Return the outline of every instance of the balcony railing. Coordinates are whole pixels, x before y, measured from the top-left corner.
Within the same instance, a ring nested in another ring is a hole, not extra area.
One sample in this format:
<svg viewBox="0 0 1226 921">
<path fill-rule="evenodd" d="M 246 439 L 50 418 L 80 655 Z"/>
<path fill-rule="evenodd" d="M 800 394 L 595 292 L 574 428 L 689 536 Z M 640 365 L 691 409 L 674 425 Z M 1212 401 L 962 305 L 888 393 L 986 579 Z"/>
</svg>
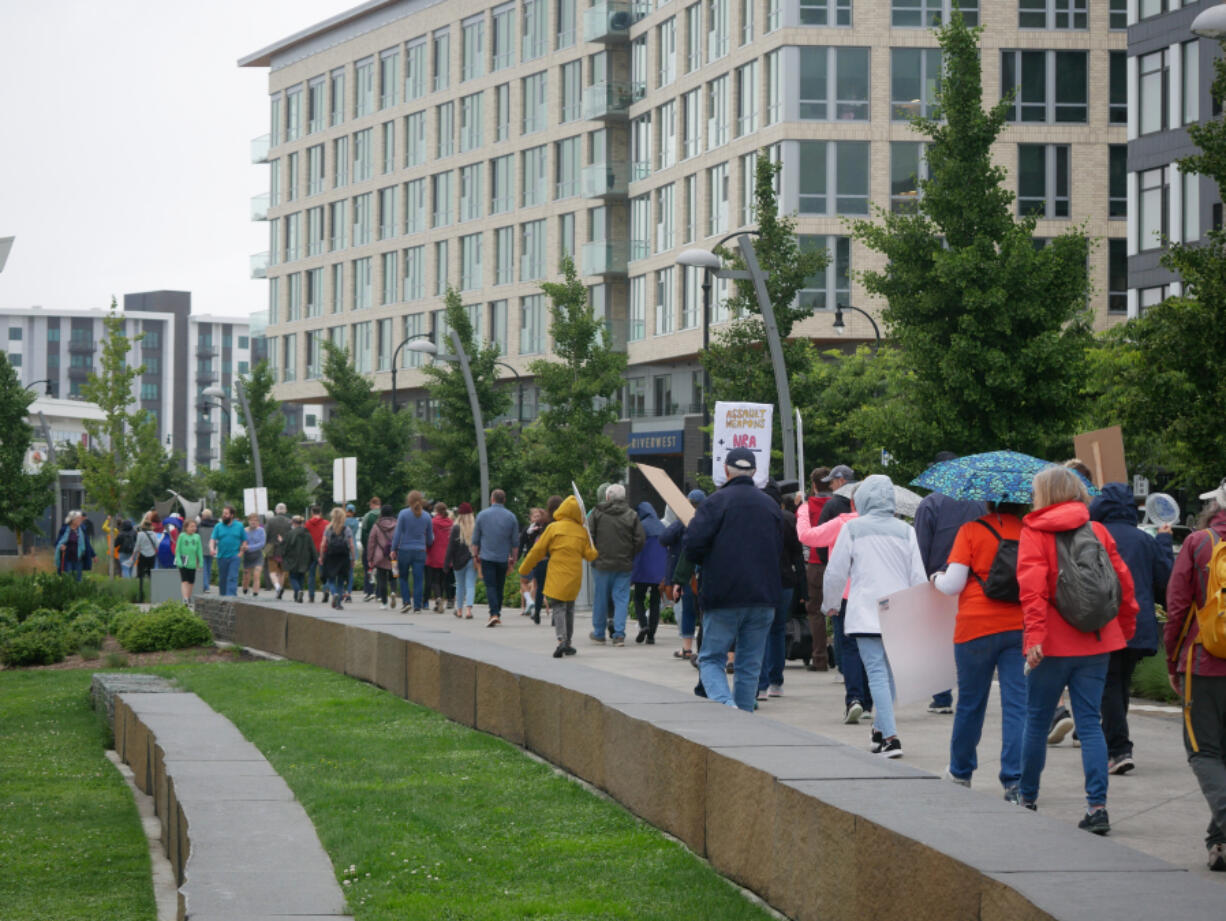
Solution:
<svg viewBox="0 0 1226 921">
<path fill-rule="evenodd" d="M 631 0 L 605 0 L 605 2 L 598 2 L 585 11 L 583 35 L 585 41 L 609 43 L 627 41 L 629 37 L 629 29 L 634 19 Z"/>
<path fill-rule="evenodd" d="M 582 254 L 582 274 L 587 275 L 626 275 L 628 266 L 627 249 L 625 241 L 619 242 L 597 242 L 584 244 Z"/>
<path fill-rule="evenodd" d="M 86 339 L 81 339 L 73 337 L 68 344 L 68 350 L 70 353 L 83 354 L 93 354 L 96 348 L 96 344 L 92 338 Z"/>
<path fill-rule="evenodd" d="M 252 163 L 260 164 L 269 162 L 269 153 L 271 149 L 271 134 L 265 134 L 251 140 L 251 155 Z"/>
<path fill-rule="evenodd" d="M 596 83 L 583 90 L 583 116 L 585 120 L 590 120 L 619 117 L 625 117 L 632 101 L 630 85 L 623 81 Z"/>
<path fill-rule="evenodd" d="M 625 198 L 628 192 L 627 168 L 625 162 L 615 163 L 594 164 L 584 168 L 582 172 L 583 193 L 585 197 L 606 198 Z"/>
<path fill-rule="evenodd" d="M 197 349 L 197 357 L 206 360 L 214 358 L 217 353 L 216 347 L 210 343 L 199 343 Z"/>
<path fill-rule="evenodd" d="M 250 277 L 253 279 L 262 279 L 267 278 L 267 271 L 270 264 L 270 254 L 267 250 L 261 253 L 253 254 L 250 258 Z"/>
<path fill-rule="evenodd" d="M 264 221 L 268 220 L 268 213 L 270 205 L 270 197 L 269 193 L 262 193 L 251 198 L 251 221 Z"/>
</svg>

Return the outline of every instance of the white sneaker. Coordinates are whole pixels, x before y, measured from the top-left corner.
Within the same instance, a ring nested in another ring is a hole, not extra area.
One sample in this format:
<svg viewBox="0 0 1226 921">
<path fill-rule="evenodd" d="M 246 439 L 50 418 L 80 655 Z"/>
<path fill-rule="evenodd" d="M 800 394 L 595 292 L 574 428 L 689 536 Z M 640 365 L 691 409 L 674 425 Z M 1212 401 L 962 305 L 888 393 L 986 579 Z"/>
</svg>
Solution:
<svg viewBox="0 0 1226 921">
<path fill-rule="evenodd" d="M 767 696 L 771 698 L 783 697 L 783 690 L 781 685 L 776 684 L 772 684 L 768 687 Z"/>
<path fill-rule="evenodd" d="M 379 608 L 379 610 L 387 610 L 388 608 L 388 604 L 386 603 L 380 603 Z"/>
<path fill-rule="evenodd" d="M 950 771 L 947 765 L 942 775 L 942 779 L 965 787 L 970 789 L 971 785 L 971 780 L 965 780 L 955 777 Z"/>
</svg>

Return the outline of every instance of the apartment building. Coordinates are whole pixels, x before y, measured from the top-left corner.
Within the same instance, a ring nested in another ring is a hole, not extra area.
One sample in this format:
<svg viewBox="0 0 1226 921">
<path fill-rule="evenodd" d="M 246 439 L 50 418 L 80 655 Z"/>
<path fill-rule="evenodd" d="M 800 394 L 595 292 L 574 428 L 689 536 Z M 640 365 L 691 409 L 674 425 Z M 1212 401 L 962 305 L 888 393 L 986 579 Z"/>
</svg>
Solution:
<svg viewBox="0 0 1226 921">
<path fill-rule="evenodd" d="M 1129 104 L 1127 174 L 1128 190 L 1128 316 L 1133 316 L 1183 290 L 1179 277 L 1159 264 L 1168 243 L 1194 242 L 1203 238 L 1209 230 L 1222 225 L 1222 204 L 1214 180 L 1180 172 L 1177 159 L 1199 152 L 1188 135 L 1187 126 L 1209 120 L 1216 115 L 1210 91 L 1219 50 L 1216 42 L 1193 35 L 1190 29 L 1194 18 L 1217 0 L 1136 0 L 1132 7 L 1128 36 L 1128 78 Z"/>
<path fill-rule="evenodd" d="M 241 431 L 241 420 L 207 407 L 201 396 L 205 388 L 219 386 L 229 394 L 235 376 L 248 373 L 251 360 L 246 322 L 233 318 L 191 314 L 190 292 L 157 291 L 124 295 L 123 303 L 124 333 L 131 339 L 142 336 L 129 353 L 129 361 L 145 368 L 133 385 L 133 399 L 158 420 L 160 436 L 168 449 L 183 453 L 190 468 L 217 466 L 222 441 L 233 429 Z M 100 309 L 52 310 L 34 307 L 27 309 L 0 308 L 0 327 L 6 327 L 5 342 L 10 363 L 16 368 L 22 383 L 55 399 L 82 400 L 82 388 L 91 373 L 99 370 L 100 352 L 106 333 L 104 321 L 110 311 Z"/>
<path fill-rule="evenodd" d="M 269 68 L 271 132 L 253 142 L 253 161 L 269 164 L 269 191 L 253 201 L 253 218 L 269 221 L 269 251 L 253 257 L 253 275 L 269 279 L 268 347 L 283 400 L 320 400 L 321 344 L 326 339 L 351 350 L 356 365 L 387 391 L 394 361 L 400 386 L 425 413 L 419 354 L 397 349 L 408 338 L 441 329 L 442 295 L 449 284 L 459 289 L 481 339 L 497 343 L 519 375 L 550 350 L 547 306 L 538 283 L 557 278 L 561 256 L 572 255 L 615 342 L 630 358 L 619 431 L 632 451 L 676 471 L 693 472 L 701 447 L 695 433 L 701 404 L 702 278 L 675 263 L 683 248 L 706 247 L 754 223 L 752 188 L 755 158 L 763 153 L 784 164 L 778 185 L 782 211 L 796 214 L 802 245 L 828 250 L 831 262 L 800 296 L 814 312 L 794 332 L 834 343 L 836 305 L 879 311 L 854 274 L 882 261 L 848 237 L 847 220 L 913 205 L 924 149 L 906 119 L 930 111 L 942 66 L 933 27 L 951 15 L 951 0 L 451 0 L 373 0 L 243 58 L 239 65 Z M 1008 126 L 994 149 L 1024 212 L 1037 212 L 1039 240 L 1080 224 L 1103 243 L 1090 254 L 1095 320 L 1102 327 L 1128 311 L 1128 1 L 1118 0 L 963 0 L 965 18 L 982 27 L 984 102 L 1017 90 Z M 725 283 L 716 282 L 712 325 L 728 322 Z M 852 339 L 871 336 L 867 322 L 851 313 L 845 320 Z M 534 390 L 528 383 L 525 416 L 535 412 Z"/>
</svg>

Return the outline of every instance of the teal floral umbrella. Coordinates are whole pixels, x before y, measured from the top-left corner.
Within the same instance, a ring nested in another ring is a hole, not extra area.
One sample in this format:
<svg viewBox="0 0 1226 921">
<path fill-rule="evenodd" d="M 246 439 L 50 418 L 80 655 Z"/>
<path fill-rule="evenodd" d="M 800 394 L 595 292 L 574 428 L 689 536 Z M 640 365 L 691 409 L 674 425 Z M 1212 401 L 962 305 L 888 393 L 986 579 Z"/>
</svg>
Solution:
<svg viewBox="0 0 1226 921">
<path fill-rule="evenodd" d="M 910 483 L 957 499 L 998 502 L 1031 503 L 1033 477 L 1043 469 L 1055 465 L 1051 462 L 1013 451 L 996 451 L 961 457 L 935 464 Z M 1098 493 L 1087 483 L 1091 494 Z"/>
</svg>

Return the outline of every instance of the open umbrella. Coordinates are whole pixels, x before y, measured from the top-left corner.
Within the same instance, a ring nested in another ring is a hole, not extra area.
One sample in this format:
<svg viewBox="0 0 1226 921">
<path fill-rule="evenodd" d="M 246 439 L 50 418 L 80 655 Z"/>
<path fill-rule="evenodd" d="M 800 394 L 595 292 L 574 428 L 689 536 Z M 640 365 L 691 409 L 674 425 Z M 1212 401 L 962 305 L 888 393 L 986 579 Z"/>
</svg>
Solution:
<svg viewBox="0 0 1226 921">
<path fill-rule="evenodd" d="M 895 514 L 910 518 L 914 518 L 922 497 L 916 493 L 894 483 Z M 847 483 L 835 491 L 835 495 L 852 498 L 855 490 L 861 483 Z"/>
<path fill-rule="evenodd" d="M 995 451 L 961 457 L 935 464 L 912 481 L 911 485 L 926 488 L 957 499 L 999 502 L 1028 503 L 1032 501 L 1032 485 L 1035 474 L 1055 464 L 1051 462 L 1013 451 Z M 1090 493 L 1097 492 L 1090 486 Z"/>
</svg>

